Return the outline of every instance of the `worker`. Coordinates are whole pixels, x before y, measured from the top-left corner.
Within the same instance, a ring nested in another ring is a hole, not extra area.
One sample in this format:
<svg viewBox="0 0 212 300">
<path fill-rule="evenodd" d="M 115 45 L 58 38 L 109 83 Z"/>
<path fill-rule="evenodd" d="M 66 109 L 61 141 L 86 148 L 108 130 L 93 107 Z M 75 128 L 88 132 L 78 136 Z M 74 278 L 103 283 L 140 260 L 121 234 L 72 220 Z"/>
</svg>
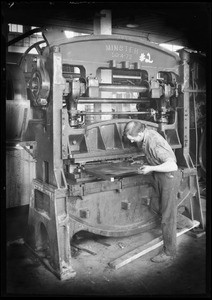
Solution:
<svg viewBox="0 0 212 300">
<path fill-rule="evenodd" d="M 126 125 L 124 129 L 124 135 L 129 141 L 137 143 L 138 148 L 143 150 L 148 164 L 144 164 L 138 169 L 138 173 L 145 175 L 147 174 L 151 174 L 150 178 L 152 178 L 153 187 L 158 197 L 153 197 L 150 205 L 154 211 L 156 210 L 159 214 L 161 218 L 161 224 L 163 240 L 163 248 L 161 252 L 150 260 L 154 262 L 162 262 L 174 259 L 176 256 L 176 247 L 177 213 L 176 197 L 179 190 L 180 182 L 182 177 L 181 172 L 178 168 L 175 154 L 167 141 L 163 138 L 161 134 L 154 130 L 149 129 L 142 123 L 136 120 L 131 120 Z"/>
</svg>

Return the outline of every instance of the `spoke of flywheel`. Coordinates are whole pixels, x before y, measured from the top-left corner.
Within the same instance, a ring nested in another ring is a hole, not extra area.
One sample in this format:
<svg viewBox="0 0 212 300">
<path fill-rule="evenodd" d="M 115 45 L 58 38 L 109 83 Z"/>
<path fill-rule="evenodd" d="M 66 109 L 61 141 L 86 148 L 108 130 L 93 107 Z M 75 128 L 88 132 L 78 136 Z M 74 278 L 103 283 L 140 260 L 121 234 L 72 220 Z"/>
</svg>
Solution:
<svg viewBox="0 0 212 300">
<path fill-rule="evenodd" d="M 41 52 L 41 47 L 40 49 L 39 45 L 36 45 L 35 47 L 39 55 Z"/>
</svg>

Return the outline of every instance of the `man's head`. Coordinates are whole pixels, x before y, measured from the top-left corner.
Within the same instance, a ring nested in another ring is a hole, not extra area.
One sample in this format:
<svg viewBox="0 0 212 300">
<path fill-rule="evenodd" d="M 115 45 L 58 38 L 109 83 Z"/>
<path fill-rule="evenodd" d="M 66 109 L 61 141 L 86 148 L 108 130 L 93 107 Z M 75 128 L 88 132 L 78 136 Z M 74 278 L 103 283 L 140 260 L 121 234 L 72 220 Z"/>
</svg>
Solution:
<svg viewBox="0 0 212 300">
<path fill-rule="evenodd" d="M 136 121 L 131 121 L 127 123 L 124 129 L 124 136 L 126 136 L 132 143 L 135 142 L 141 142 L 143 140 L 144 134 L 145 133 L 143 133 L 146 127 L 146 126 L 138 121 L 134 120 Z"/>
</svg>

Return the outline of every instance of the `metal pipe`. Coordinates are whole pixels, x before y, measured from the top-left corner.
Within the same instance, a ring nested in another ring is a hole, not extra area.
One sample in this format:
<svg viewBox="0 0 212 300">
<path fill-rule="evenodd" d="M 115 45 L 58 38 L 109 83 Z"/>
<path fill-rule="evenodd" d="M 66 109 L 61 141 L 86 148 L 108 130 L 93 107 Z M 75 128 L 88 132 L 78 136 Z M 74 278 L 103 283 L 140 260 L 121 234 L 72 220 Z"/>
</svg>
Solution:
<svg viewBox="0 0 212 300">
<path fill-rule="evenodd" d="M 82 111 L 76 114 L 81 115 L 131 115 L 150 114 L 149 112 L 84 112 Z"/>
<path fill-rule="evenodd" d="M 43 30 L 43 28 L 37 28 L 33 29 L 29 31 L 25 32 L 27 33 L 21 34 L 21 35 L 17 37 L 12 40 L 8 41 L 7 46 L 10 46 L 15 43 L 33 34 L 38 32 L 42 32 Z"/>
<path fill-rule="evenodd" d="M 206 90 L 201 90 L 195 89 L 197 90 L 193 89 L 184 89 L 183 92 L 197 93 L 206 93 Z"/>
<path fill-rule="evenodd" d="M 204 144 L 206 136 L 206 129 L 204 128 L 200 139 L 199 152 L 199 159 L 200 165 L 204 172 L 206 173 L 206 170 L 203 159 L 203 151 L 205 151 L 204 146 Z"/>
<path fill-rule="evenodd" d="M 101 85 L 103 86 L 99 86 L 99 90 L 106 90 L 106 91 L 110 90 L 115 91 L 113 90 L 123 91 L 127 91 L 140 92 L 144 93 L 148 91 L 148 88 L 144 86 L 130 86 L 126 85 L 128 86 L 116 85 Z"/>
<path fill-rule="evenodd" d="M 84 97 L 80 97 L 77 102 L 79 104 L 83 104 L 102 103 L 117 103 L 115 104 L 121 103 L 125 103 L 129 104 L 140 103 L 149 102 L 150 100 L 149 98 L 145 97 L 138 99 L 125 98 L 121 99 L 113 98 L 94 98 Z"/>
</svg>

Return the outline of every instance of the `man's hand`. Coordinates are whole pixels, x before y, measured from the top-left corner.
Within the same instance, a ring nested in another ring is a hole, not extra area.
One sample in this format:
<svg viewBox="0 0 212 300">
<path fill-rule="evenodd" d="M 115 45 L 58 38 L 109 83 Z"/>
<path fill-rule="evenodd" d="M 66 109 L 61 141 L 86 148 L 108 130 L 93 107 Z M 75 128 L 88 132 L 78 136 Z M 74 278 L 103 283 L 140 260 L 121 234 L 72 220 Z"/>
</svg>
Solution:
<svg viewBox="0 0 212 300">
<path fill-rule="evenodd" d="M 138 173 L 141 174 L 143 174 L 144 175 L 149 173 L 153 171 L 153 167 L 148 165 L 144 165 L 142 166 L 138 169 Z"/>
</svg>

